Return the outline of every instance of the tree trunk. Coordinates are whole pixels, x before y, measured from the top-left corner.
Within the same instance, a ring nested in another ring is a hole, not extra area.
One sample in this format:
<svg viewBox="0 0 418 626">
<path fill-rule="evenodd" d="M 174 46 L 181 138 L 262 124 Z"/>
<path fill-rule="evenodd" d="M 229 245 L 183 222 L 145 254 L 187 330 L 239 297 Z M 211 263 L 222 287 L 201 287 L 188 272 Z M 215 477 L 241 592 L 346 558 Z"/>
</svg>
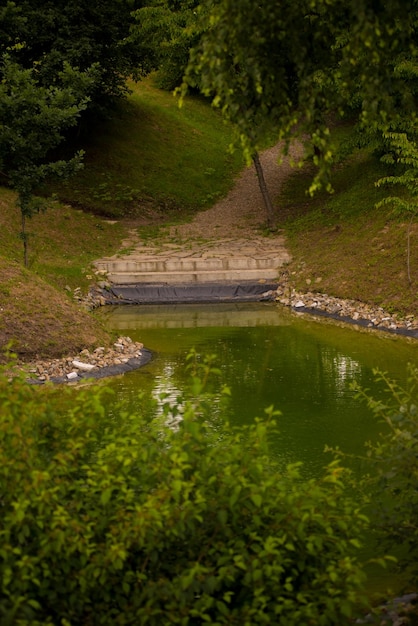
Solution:
<svg viewBox="0 0 418 626">
<path fill-rule="evenodd" d="M 28 265 L 28 248 L 27 241 L 26 224 L 26 220 L 25 215 L 22 211 L 22 226 L 21 237 L 23 242 L 24 260 L 24 265 L 27 269 Z"/>
<path fill-rule="evenodd" d="M 274 211 L 272 203 L 268 189 L 265 180 L 262 166 L 260 160 L 258 152 L 254 152 L 256 153 L 252 156 L 258 179 L 259 186 L 267 213 L 267 222 L 269 227 L 274 227 Z"/>
<path fill-rule="evenodd" d="M 407 268 L 408 282 L 410 287 L 412 283 L 410 266 L 411 246 L 410 237 L 411 239 L 411 230 L 413 221 L 413 217 L 411 217 L 408 227 L 407 232 Z"/>
</svg>

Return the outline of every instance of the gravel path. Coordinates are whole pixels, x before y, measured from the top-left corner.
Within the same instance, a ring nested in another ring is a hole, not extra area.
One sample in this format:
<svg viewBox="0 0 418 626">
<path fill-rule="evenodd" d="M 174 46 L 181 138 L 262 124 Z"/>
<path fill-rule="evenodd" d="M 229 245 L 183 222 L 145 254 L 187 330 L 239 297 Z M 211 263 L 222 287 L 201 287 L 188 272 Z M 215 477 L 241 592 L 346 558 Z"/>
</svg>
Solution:
<svg viewBox="0 0 418 626">
<path fill-rule="evenodd" d="M 250 238 L 255 235 L 266 225 L 267 217 L 254 166 L 246 167 L 236 180 L 235 184 L 228 194 L 208 210 L 198 213 L 190 223 L 170 227 L 170 235 L 182 238 L 209 238 L 214 239 L 231 237 L 252 239 Z M 292 170 L 291 162 L 301 157 L 303 153 L 302 143 L 296 142 L 290 146 L 289 154 L 279 163 L 280 158 L 283 152 L 283 144 L 279 144 L 261 153 L 260 157 L 266 182 L 273 202 L 278 195 L 284 182 Z"/>
</svg>

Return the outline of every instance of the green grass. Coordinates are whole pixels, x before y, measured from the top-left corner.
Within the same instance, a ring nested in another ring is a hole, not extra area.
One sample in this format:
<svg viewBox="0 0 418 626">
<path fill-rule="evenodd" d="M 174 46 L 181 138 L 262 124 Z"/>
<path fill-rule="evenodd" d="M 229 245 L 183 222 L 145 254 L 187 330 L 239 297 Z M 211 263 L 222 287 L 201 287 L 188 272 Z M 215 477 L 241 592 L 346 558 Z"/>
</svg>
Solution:
<svg viewBox="0 0 418 626">
<path fill-rule="evenodd" d="M 170 93 L 154 88 L 151 78 L 131 85 L 132 93 L 129 98 L 100 129 L 92 128 L 88 139 L 82 146 L 86 151 L 85 168 L 64 187 L 53 188 L 63 200 L 93 212 L 110 216 L 127 216 L 147 218 L 150 212 L 160 211 L 165 218 L 176 219 L 212 204 L 216 198 L 225 194 L 230 187 L 235 175 L 243 165 L 243 158 L 238 152 L 231 154 L 228 148 L 232 141 L 232 133 L 222 120 L 221 116 L 200 98 L 188 97 L 181 109 L 176 98 Z"/>
<path fill-rule="evenodd" d="M 94 215 L 88 214 L 58 202 L 48 201 L 46 211 L 33 216 L 27 223 L 29 254 L 29 265 L 28 269 L 61 290 L 68 286 L 72 289 L 79 287 L 85 292 L 93 281 L 92 261 L 103 256 L 114 254 L 119 248 L 121 239 L 126 235 L 127 228 L 121 223 L 112 223 Z M 20 220 L 20 212 L 16 204 L 16 196 L 12 191 L 0 187 L 0 249 L 2 259 L 23 264 L 23 247 L 19 234 L 21 229 Z"/>
<path fill-rule="evenodd" d="M 315 290 L 342 298 L 351 298 L 381 306 L 387 310 L 418 315 L 418 226 L 413 225 L 411 231 L 410 284 L 407 275 L 407 235 L 409 216 L 396 216 L 389 207 L 377 209 L 375 204 L 387 195 L 393 194 L 393 190 L 375 187 L 375 183 L 384 173 L 383 166 L 378 159 L 363 150 L 335 168 L 333 177 L 334 195 L 322 193 L 311 199 L 305 193 L 312 175 L 308 170 L 296 172 L 288 181 L 280 198 L 281 213 L 288 240 L 288 246 L 294 259 L 290 269 L 292 281 L 298 290 Z"/>
<path fill-rule="evenodd" d="M 384 189 L 375 187 L 375 182 L 383 175 L 384 171 L 382 164 L 363 151 L 342 164 L 336 166 L 332 176 L 333 193 L 320 192 L 313 197 L 309 197 L 306 192 L 313 175 L 313 170 L 309 168 L 295 173 L 286 184 L 280 200 L 282 213 L 285 223 L 290 230 L 300 230 L 317 226 L 335 225 L 339 219 L 352 220 L 370 211 L 387 193 Z"/>
</svg>

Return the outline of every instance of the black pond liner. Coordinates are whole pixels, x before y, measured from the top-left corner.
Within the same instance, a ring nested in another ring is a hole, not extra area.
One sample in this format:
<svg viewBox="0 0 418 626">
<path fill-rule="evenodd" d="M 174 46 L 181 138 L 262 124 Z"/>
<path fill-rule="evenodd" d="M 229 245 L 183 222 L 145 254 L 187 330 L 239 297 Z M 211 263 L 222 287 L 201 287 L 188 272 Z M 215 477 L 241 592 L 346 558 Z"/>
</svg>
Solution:
<svg viewBox="0 0 418 626">
<path fill-rule="evenodd" d="M 390 333 L 418 339 L 418 329 L 398 328 L 394 329 L 381 326 L 375 326 L 370 320 L 361 318 L 356 320 L 348 316 L 342 316 L 315 308 L 303 307 L 291 307 L 293 312 L 300 313 L 306 313 L 313 316 L 320 316 L 354 325 L 373 330 L 389 332 Z"/>
<path fill-rule="evenodd" d="M 169 304 L 235 302 L 243 302 L 273 300 L 278 287 L 278 282 L 264 282 L 240 281 L 239 283 L 231 281 L 207 283 L 159 284 L 147 283 L 127 285 L 114 285 L 102 294 L 108 304 Z"/>
<path fill-rule="evenodd" d="M 69 379 L 65 376 L 61 377 L 52 377 L 47 381 L 41 381 L 37 379 L 28 379 L 27 382 L 31 384 L 40 385 L 47 383 L 45 382 L 58 383 L 74 383 L 91 380 L 96 380 L 112 376 L 120 375 L 132 371 L 136 370 L 145 365 L 152 359 L 152 352 L 142 347 L 140 357 L 135 357 L 130 359 L 125 363 L 112 365 L 92 370 L 88 372 L 79 372 L 76 377 Z"/>
</svg>

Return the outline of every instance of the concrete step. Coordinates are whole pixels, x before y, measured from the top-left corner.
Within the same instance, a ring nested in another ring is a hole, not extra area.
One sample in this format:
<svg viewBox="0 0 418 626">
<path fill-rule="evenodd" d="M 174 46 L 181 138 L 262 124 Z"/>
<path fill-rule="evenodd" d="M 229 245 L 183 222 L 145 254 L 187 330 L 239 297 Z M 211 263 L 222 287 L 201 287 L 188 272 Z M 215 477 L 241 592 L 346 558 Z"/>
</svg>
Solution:
<svg viewBox="0 0 418 626">
<path fill-rule="evenodd" d="M 195 273 L 217 271 L 256 270 L 275 269 L 282 265 L 289 260 L 287 256 L 282 255 L 280 256 L 270 256 L 255 258 L 250 257 L 210 258 L 193 258 L 169 259 L 159 258 L 149 259 L 133 258 L 130 256 L 126 258 L 111 259 L 99 261 L 95 264 L 98 270 L 106 271 L 110 274 L 121 274 L 130 273 L 134 274 L 153 273 L 183 273 L 190 272 Z"/>
<path fill-rule="evenodd" d="M 278 274 L 277 267 L 263 269 L 250 269 L 191 271 L 136 272 L 131 271 L 123 272 L 110 271 L 107 278 L 113 283 L 119 285 L 141 283 L 158 283 L 162 284 L 219 282 L 228 281 L 250 281 L 269 280 L 277 278 Z"/>
</svg>

